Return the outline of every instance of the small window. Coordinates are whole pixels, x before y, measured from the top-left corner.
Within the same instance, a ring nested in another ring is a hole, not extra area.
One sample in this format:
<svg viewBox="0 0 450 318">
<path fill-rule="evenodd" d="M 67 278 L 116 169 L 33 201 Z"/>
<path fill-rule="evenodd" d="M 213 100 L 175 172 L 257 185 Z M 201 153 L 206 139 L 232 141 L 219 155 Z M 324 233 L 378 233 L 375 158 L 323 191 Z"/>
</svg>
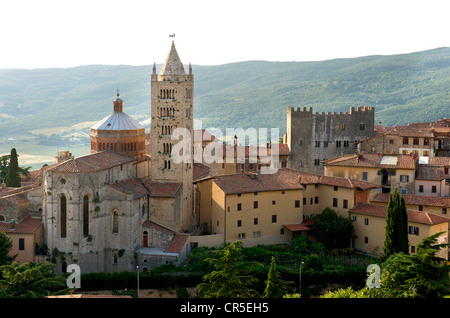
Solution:
<svg viewBox="0 0 450 318">
<path fill-rule="evenodd" d="M 365 129 L 365 124 L 364 123 L 360 123 L 359 129 L 360 131 L 364 131 Z"/>
<path fill-rule="evenodd" d="M 300 206 L 300 200 L 295 200 L 295 208 L 299 208 Z"/>
<path fill-rule="evenodd" d="M 419 138 L 413 138 L 413 145 L 419 145 Z"/>
<path fill-rule="evenodd" d="M 315 159 L 314 161 L 314 165 L 317 166 L 321 165 L 320 164 L 320 159 Z"/>
<path fill-rule="evenodd" d="M 337 198 L 333 198 L 333 207 L 337 207 L 338 205 L 338 199 Z"/>
<path fill-rule="evenodd" d="M 393 144 L 394 142 L 393 138 L 392 140 L 391 138 L 389 141 L 389 144 Z"/>
<path fill-rule="evenodd" d="M 437 187 L 436 186 L 432 186 L 432 193 L 436 193 L 437 191 Z"/>
<path fill-rule="evenodd" d="M 254 218 L 254 225 L 257 225 L 258 223 L 258 218 Z"/>
<path fill-rule="evenodd" d="M 307 198 L 303 198 L 303 205 L 306 205 L 307 203 Z"/>
<path fill-rule="evenodd" d="M 409 175 L 400 175 L 400 182 L 409 182 Z"/>
<path fill-rule="evenodd" d="M 340 148 L 341 146 L 341 142 L 342 141 L 338 140 L 334 143 L 336 143 L 336 148 Z"/>
<path fill-rule="evenodd" d="M 253 237 L 256 238 L 260 237 L 260 232 L 259 231 L 257 232 L 253 232 Z"/>
<path fill-rule="evenodd" d="M 368 237 L 365 237 L 364 240 L 365 244 L 368 244 Z"/>
<path fill-rule="evenodd" d="M 272 223 L 276 223 L 277 221 L 277 215 L 272 215 Z"/>
<path fill-rule="evenodd" d="M 404 137 L 403 139 L 403 143 L 404 145 L 408 145 L 409 139 L 408 137 Z"/>
<path fill-rule="evenodd" d="M 343 131 L 345 130 L 345 124 L 340 124 L 340 130 Z"/>
<path fill-rule="evenodd" d="M 242 220 L 237 220 L 237 227 L 241 227 L 242 225 Z"/>
<path fill-rule="evenodd" d="M 447 208 L 445 207 L 443 208 L 442 209 L 442 214 L 445 215 L 447 214 Z"/>
<path fill-rule="evenodd" d="M 344 199 L 343 202 L 343 208 L 347 209 L 348 207 L 348 200 Z"/>
<path fill-rule="evenodd" d="M 258 207 L 258 201 L 254 201 L 254 202 L 253 206 L 254 204 L 254 209 L 257 209 Z"/>
<path fill-rule="evenodd" d="M 418 236 L 419 234 L 419 228 L 414 226 L 409 226 L 409 231 L 408 231 L 410 235 L 414 235 Z"/>
<path fill-rule="evenodd" d="M 276 205 L 276 201 L 274 199 L 272 202 L 272 205 Z"/>
<path fill-rule="evenodd" d="M 242 209 L 242 205 L 243 204 L 239 203 L 237 205 L 237 211 L 241 211 Z"/>
<path fill-rule="evenodd" d="M 324 141 L 323 147 L 326 148 L 328 147 L 328 141 Z"/>
<path fill-rule="evenodd" d="M 421 205 L 419 205 L 418 209 L 420 210 L 418 211 L 423 211 L 423 206 Z"/>
<path fill-rule="evenodd" d="M 334 191 L 338 191 L 338 186 L 334 186 Z"/>
<path fill-rule="evenodd" d="M 365 226 L 369 225 L 369 220 L 370 219 L 366 218 L 364 220 L 364 225 L 367 225 Z"/>
<path fill-rule="evenodd" d="M 315 196 L 314 201 L 315 204 L 318 204 L 319 202 L 319 197 L 317 196 Z"/>
<path fill-rule="evenodd" d="M 244 239 L 246 237 L 245 233 L 239 233 L 238 236 L 240 239 Z"/>
<path fill-rule="evenodd" d="M 367 181 L 368 179 L 368 172 L 364 172 L 366 171 L 362 172 L 362 180 Z"/>
<path fill-rule="evenodd" d="M 426 146 L 430 145 L 429 144 L 429 139 L 425 138 L 424 139 L 423 144 Z"/>
<path fill-rule="evenodd" d="M 23 238 L 19 238 L 19 250 L 25 250 L 25 239 Z"/>
<path fill-rule="evenodd" d="M 424 192 L 424 186 L 423 185 L 419 185 L 419 192 L 422 193 Z"/>
</svg>

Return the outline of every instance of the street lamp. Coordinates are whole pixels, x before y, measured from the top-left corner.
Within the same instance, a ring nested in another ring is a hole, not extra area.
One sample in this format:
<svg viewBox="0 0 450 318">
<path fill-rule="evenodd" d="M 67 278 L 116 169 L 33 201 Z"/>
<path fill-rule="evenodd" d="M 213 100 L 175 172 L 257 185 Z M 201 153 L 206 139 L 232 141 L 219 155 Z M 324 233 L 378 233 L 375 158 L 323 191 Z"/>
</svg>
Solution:
<svg viewBox="0 0 450 318">
<path fill-rule="evenodd" d="M 303 262 L 305 261 L 301 260 L 299 271 L 299 293 L 301 296 L 301 275 L 302 265 L 305 263 Z"/>
<path fill-rule="evenodd" d="M 135 266 L 137 267 L 137 294 L 138 298 L 140 298 L 139 291 L 139 266 Z"/>
</svg>

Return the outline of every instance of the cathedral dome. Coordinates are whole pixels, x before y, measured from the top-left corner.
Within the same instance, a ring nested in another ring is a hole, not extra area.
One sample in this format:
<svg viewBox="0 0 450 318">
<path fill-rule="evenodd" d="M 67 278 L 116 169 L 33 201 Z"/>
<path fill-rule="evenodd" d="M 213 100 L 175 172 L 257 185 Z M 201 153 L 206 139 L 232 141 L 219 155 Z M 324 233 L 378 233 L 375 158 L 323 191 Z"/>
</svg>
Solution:
<svg viewBox="0 0 450 318">
<path fill-rule="evenodd" d="M 124 112 L 114 111 L 106 117 L 91 127 L 91 129 L 100 130 L 135 130 L 144 129 L 146 128 L 125 113 Z"/>
<path fill-rule="evenodd" d="M 119 97 L 119 93 L 117 93 L 117 98 L 113 101 L 114 107 L 114 111 L 91 127 L 91 132 L 90 136 L 91 142 L 91 153 L 94 153 L 108 149 L 112 150 L 132 156 L 141 157 L 145 154 L 145 127 L 122 111 L 123 106 L 123 102 Z"/>
</svg>

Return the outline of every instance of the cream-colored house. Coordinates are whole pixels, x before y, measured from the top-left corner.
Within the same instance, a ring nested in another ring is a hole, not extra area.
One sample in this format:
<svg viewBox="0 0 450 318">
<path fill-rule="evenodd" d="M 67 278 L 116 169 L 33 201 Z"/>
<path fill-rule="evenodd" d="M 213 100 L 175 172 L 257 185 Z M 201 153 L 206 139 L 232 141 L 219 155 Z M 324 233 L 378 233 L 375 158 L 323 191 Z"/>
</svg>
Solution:
<svg viewBox="0 0 450 318">
<path fill-rule="evenodd" d="M 340 177 L 371 182 L 383 186 L 383 192 L 387 193 L 392 192 L 397 187 L 402 194 L 413 194 L 415 190 L 414 188 L 415 174 L 418 157 L 414 155 L 389 155 L 378 153 L 359 153 L 361 154 L 343 156 L 338 158 L 331 159 L 324 162 L 324 174 L 328 176 Z"/>
<path fill-rule="evenodd" d="M 350 210 L 350 216 L 353 221 L 355 233 L 352 245 L 356 249 L 366 253 L 381 256 L 382 256 L 385 237 L 385 231 L 387 210 L 387 206 L 364 203 L 360 203 Z M 408 229 L 409 251 L 412 255 L 417 252 L 417 245 L 426 237 L 439 232 L 445 232 L 439 238 L 439 243 L 448 243 L 448 219 L 434 214 L 423 211 L 411 210 L 407 209 L 408 219 Z M 439 252 L 439 256 L 448 259 L 448 250 L 444 249 Z"/>
<path fill-rule="evenodd" d="M 17 255 L 14 261 L 20 264 L 31 262 L 36 262 L 43 261 L 43 256 L 36 255 L 36 245 L 41 247 L 44 241 L 44 236 L 42 220 L 43 219 L 34 217 L 30 213 L 16 223 L 15 221 L 10 222 L 0 221 L 0 232 L 3 232 L 12 239 L 12 248 L 8 255 Z"/>
<path fill-rule="evenodd" d="M 210 244 L 213 239 L 217 244 L 241 240 L 246 245 L 287 243 L 294 234 L 307 234 L 312 215 L 319 213 L 326 207 L 330 207 L 336 210 L 341 216 L 348 217 L 348 212 L 357 202 L 367 202 L 379 192 L 380 186 L 366 182 L 312 174 L 289 169 L 279 169 L 275 174 L 242 173 L 204 178 L 195 182 L 199 200 L 197 206 L 200 223 L 210 234 L 209 242 L 203 237 L 191 237 L 191 242 L 200 245 Z"/>
</svg>

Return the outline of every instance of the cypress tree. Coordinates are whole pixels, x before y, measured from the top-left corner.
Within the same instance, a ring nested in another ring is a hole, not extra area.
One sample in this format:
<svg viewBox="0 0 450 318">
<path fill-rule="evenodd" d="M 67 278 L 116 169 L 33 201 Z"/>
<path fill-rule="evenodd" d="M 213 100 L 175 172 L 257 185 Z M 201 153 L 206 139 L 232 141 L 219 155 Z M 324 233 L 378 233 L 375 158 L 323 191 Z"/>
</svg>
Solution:
<svg viewBox="0 0 450 318">
<path fill-rule="evenodd" d="M 392 195 L 391 193 L 387 208 L 385 235 L 385 240 L 383 250 L 383 259 L 386 260 L 390 255 L 401 252 L 408 254 L 409 250 L 408 231 L 408 219 L 406 209 L 406 205 L 403 196 L 399 195 L 397 187 Z"/>
<path fill-rule="evenodd" d="M 6 186 L 11 187 L 19 187 L 21 186 L 21 182 L 19 174 L 18 157 L 15 147 L 11 149 L 11 153 L 8 171 L 6 179 Z"/>
<path fill-rule="evenodd" d="M 403 196 L 399 196 L 400 198 L 399 207 L 401 218 L 401 223 L 399 237 L 399 251 L 405 253 L 405 254 L 409 254 L 409 249 L 408 228 L 408 218 L 405 201 Z"/>
<path fill-rule="evenodd" d="M 389 197 L 389 201 L 387 207 L 386 223 L 385 230 L 385 238 L 383 250 L 383 255 L 382 257 L 385 261 L 391 255 L 395 253 L 394 248 L 395 233 L 394 228 L 394 216 L 393 218 L 394 204 L 392 194 L 390 194 Z"/>
</svg>

